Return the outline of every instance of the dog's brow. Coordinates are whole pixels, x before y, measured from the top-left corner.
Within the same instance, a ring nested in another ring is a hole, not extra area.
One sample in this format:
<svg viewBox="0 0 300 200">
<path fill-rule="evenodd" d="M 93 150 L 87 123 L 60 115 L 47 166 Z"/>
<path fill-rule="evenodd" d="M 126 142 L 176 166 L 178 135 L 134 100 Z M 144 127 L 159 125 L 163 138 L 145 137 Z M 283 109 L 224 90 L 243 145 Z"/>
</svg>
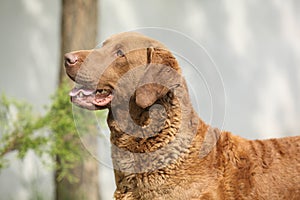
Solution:
<svg viewBox="0 0 300 200">
<path fill-rule="evenodd" d="M 123 48 L 123 45 L 122 44 L 119 44 L 115 45 L 115 49 L 117 49 L 115 50 Z"/>
</svg>

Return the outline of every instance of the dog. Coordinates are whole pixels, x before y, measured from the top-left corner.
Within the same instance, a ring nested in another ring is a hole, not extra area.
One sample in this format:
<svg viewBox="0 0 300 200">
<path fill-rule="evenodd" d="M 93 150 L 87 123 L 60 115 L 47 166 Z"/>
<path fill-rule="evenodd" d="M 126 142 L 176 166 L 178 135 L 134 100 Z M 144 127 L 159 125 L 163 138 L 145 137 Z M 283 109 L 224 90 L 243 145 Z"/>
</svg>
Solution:
<svg viewBox="0 0 300 200">
<path fill-rule="evenodd" d="M 248 140 L 224 131 L 211 127 L 199 118 L 193 108 L 190 99 L 187 86 L 176 58 L 172 54 L 164 45 L 153 39 L 138 33 L 130 32 L 115 34 L 105 41 L 99 49 L 77 51 L 65 54 L 65 66 L 67 75 L 77 84 L 70 94 L 72 103 L 85 109 L 94 110 L 109 109 L 107 122 L 111 132 L 112 158 L 114 169 L 116 188 L 114 198 L 118 200 L 181 200 L 216 199 L 229 200 L 233 199 L 290 200 L 300 200 L 300 136 L 279 139 L 257 140 Z"/>
</svg>

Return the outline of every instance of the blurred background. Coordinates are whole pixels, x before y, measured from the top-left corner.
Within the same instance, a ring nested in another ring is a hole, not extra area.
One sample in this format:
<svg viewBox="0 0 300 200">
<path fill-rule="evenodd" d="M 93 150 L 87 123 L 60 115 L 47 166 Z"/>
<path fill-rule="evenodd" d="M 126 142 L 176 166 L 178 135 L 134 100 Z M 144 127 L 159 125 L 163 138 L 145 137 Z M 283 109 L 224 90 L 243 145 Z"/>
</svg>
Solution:
<svg viewBox="0 0 300 200">
<path fill-rule="evenodd" d="M 214 78 L 222 84 L 222 89 L 213 91 L 213 97 L 221 101 L 221 106 L 216 106 L 214 115 L 222 115 L 222 122 L 214 123 L 210 121 L 211 109 L 204 109 L 211 106 L 208 100 L 197 99 L 197 103 L 199 115 L 212 124 L 241 136 L 251 139 L 261 139 L 273 137 L 300 135 L 300 1 L 295 0 L 251 1 L 238 0 L 234 1 L 164 0 L 143 1 L 139 0 L 106 0 L 92 1 L 98 6 L 91 8 L 83 8 L 86 4 L 78 4 L 77 12 L 71 13 L 66 9 L 76 5 L 76 1 L 65 1 L 64 8 L 61 0 L 1 0 L 0 5 L 0 23 L 1 29 L 0 44 L 0 92 L 9 97 L 27 101 L 33 105 L 33 109 L 41 115 L 46 113 L 45 105 L 50 105 L 52 101 L 50 96 L 54 94 L 59 84 L 61 75 L 60 70 L 63 64 L 61 55 L 65 49 L 77 50 L 70 46 L 64 49 L 64 42 L 85 29 L 89 29 L 89 24 L 69 26 L 67 30 L 73 33 L 62 35 L 62 17 L 67 24 L 68 18 L 79 21 L 82 16 L 81 9 L 96 9 L 96 35 L 94 47 L 112 34 L 147 27 L 155 27 L 163 29 L 170 29 L 180 32 L 193 40 L 205 49 L 210 56 L 219 72 L 215 77 L 209 77 L 212 82 Z M 0 171 L 0 200 L 15 199 L 21 200 L 34 199 L 58 199 L 54 171 L 49 167 L 45 167 L 39 158 L 33 151 L 28 151 L 23 159 L 18 159 L 13 151 L 5 156 L 10 165 Z M 98 164 L 99 173 L 97 177 L 98 199 L 112 199 L 112 195 L 115 188 L 112 169 L 106 165 Z M 197 89 L 197 85 L 201 85 L 202 80 L 195 78 L 188 71 L 186 74 L 191 90 L 201 93 L 201 87 Z M 196 49 L 188 49 L 187 55 L 191 54 L 197 57 Z M 194 65 L 201 71 L 201 60 Z M 168 38 L 168 35 L 161 34 L 158 39 Z"/>
</svg>

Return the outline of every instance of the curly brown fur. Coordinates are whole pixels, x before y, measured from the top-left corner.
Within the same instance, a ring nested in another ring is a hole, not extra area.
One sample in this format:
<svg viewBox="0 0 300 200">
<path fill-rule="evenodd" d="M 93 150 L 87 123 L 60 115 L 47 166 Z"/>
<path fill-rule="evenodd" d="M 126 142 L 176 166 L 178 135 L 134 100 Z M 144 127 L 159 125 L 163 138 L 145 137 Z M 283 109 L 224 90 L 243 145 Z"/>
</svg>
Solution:
<svg viewBox="0 0 300 200">
<path fill-rule="evenodd" d="M 162 44 L 152 39 L 137 33 L 122 33 L 113 36 L 106 41 L 100 49 L 88 51 L 79 51 L 66 54 L 66 70 L 69 77 L 81 85 L 71 91 L 71 99 L 76 105 L 93 110 L 108 108 L 109 112 L 107 121 L 111 131 L 112 157 L 117 188 L 114 195 L 115 199 L 122 200 L 143 200 L 155 199 L 159 200 L 206 199 L 252 199 L 293 200 L 300 199 L 300 137 L 289 137 L 280 139 L 260 140 L 247 140 L 213 128 L 203 122 L 196 114 L 191 105 L 186 84 L 176 59 Z"/>
</svg>

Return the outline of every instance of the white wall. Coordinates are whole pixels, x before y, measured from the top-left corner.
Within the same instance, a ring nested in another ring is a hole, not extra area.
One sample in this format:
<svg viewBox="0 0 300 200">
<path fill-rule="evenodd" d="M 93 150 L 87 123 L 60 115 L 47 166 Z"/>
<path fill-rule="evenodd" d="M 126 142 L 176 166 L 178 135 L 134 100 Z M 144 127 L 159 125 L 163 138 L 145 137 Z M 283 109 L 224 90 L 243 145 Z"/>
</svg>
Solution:
<svg viewBox="0 0 300 200">
<path fill-rule="evenodd" d="M 222 114 L 225 105 L 226 113 L 223 128 L 248 138 L 261 138 L 299 135 L 300 131 L 300 24 L 300 2 L 295 0 L 279 1 L 203 1 L 192 0 L 188 1 L 168 0 L 140 1 L 100 0 L 99 42 L 113 33 L 135 29 L 141 27 L 158 27 L 174 29 L 183 33 L 193 38 L 206 49 L 216 64 L 222 76 L 226 93 L 226 106 L 223 101 L 222 90 L 214 90 L 214 97 L 220 97 L 220 105 L 215 105 L 214 115 Z M 2 0 L 0 4 L 0 23 L 1 27 L 0 48 L 0 92 L 4 91 L 9 95 L 27 100 L 34 103 L 40 111 L 43 105 L 49 103 L 49 96 L 55 90 L 59 62 L 58 58 L 59 52 L 60 0 L 24 0 L 18 1 Z M 51 184 L 50 172 L 36 167 L 40 161 L 35 160 L 33 155 L 29 155 L 24 164 L 14 160 L 12 167 L 0 173 L 0 199 L 29 199 L 30 191 L 26 185 L 34 180 L 38 181 L 37 187 L 51 199 L 53 188 Z M 102 189 L 106 196 L 104 199 L 109 199 L 113 185 L 110 169 L 101 165 L 101 177 L 107 177 L 103 180 Z M 209 121 L 211 114 L 207 108 L 211 106 L 204 94 L 203 101 L 198 102 L 200 116 Z M 201 97 L 201 89 L 197 88 L 200 81 L 187 72 L 190 87 L 194 88 Z M 197 59 L 198 53 L 191 49 L 188 54 Z M 204 64 L 199 61 L 196 66 L 204 72 L 205 68 Z M 214 77 L 209 77 L 212 82 Z"/>
</svg>

